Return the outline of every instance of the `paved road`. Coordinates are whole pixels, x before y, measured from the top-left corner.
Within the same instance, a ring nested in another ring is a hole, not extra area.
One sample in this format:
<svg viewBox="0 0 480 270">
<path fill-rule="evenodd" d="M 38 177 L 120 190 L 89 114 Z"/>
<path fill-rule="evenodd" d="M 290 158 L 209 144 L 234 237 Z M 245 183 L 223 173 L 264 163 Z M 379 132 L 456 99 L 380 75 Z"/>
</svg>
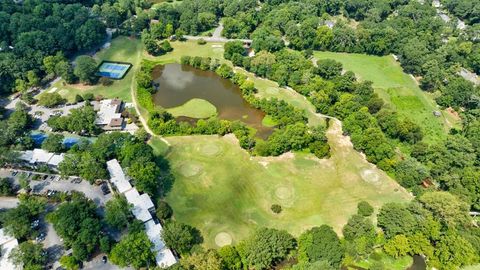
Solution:
<svg viewBox="0 0 480 270">
<path fill-rule="evenodd" d="M 223 30 L 223 28 L 224 28 L 222 23 L 220 22 L 216 29 L 214 31 L 212 35 L 213 38 L 221 38 L 221 34 Z"/>
<path fill-rule="evenodd" d="M 223 42 L 223 43 L 231 41 L 240 41 L 250 43 L 253 41 L 250 39 L 230 39 L 221 37 L 217 37 L 199 36 L 195 36 L 183 35 L 185 36 L 182 36 L 188 40 L 196 40 L 203 39 L 208 42 Z"/>
</svg>

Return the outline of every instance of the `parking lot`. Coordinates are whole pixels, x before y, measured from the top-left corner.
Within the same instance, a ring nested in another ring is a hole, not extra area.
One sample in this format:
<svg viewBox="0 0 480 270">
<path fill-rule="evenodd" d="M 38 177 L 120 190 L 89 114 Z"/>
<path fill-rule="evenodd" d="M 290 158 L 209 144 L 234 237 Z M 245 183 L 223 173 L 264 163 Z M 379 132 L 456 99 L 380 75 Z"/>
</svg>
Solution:
<svg viewBox="0 0 480 270">
<path fill-rule="evenodd" d="M 70 192 L 75 191 L 84 193 L 86 197 L 94 201 L 99 206 L 104 206 L 106 202 L 112 198 L 112 193 L 105 194 L 102 190 L 102 186 L 93 185 L 77 177 L 70 177 L 67 179 L 61 179 L 60 175 L 52 174 L 46 174 L 27 171 L 12 170 L 0 169 L 0 177 L 13 179 L 15 184 L 19 186 L 19 181 L 20 177 L 26 177 L 30 181 L 29 185 L 32 190 L 31 192 L 35 194 L 43 194 L 49 196 L 56 192 Z M 0 209 L 2 204 L 12 204 L 12 202 L 3 203 L 0 199 Z M 108 192 L 110 190 L 103 188 Z"/>
</svg>

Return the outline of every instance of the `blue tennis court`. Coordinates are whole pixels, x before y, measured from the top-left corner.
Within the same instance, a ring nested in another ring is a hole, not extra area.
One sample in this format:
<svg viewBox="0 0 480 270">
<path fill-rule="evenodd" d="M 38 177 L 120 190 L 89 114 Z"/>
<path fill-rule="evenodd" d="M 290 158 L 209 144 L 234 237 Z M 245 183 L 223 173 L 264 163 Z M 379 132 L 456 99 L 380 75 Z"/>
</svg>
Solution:
<svg viewBox="0 0 480 270">
<path fill-rule="evenodd" d="M 97 74 L 98 76 L 107 77 L 113 79 L 122 79 L 128 72 L 132 65 L 127 63 L 111 62 L 104 61 L 99 67 L 98 70 Z"/>
</svg>

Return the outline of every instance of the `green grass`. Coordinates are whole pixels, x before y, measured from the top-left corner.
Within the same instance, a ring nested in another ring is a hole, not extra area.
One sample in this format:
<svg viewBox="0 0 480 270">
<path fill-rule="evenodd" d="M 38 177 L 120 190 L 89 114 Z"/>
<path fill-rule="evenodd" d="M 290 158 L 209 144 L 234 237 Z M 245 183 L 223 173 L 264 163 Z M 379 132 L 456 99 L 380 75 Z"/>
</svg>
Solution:
<svg viewBox="0 0 480 270">
<path fill-rule="evenodd" d="M 379 261 L 383 262 L 383 265 L 386 266 L 386 269 L 393 270 L 404 270 L 411 266 L 413 262 L 413 258 L 409 256 L 405 256 L 397 259 L 395 259 L 387 255 L 382 252 L 377 252 L 371 256 L 379 257 L 375 259 L 375 260 L 371 258 L 355 263 L 355 266 L 361 267 L 366 269 L 370 269 L 370 268 L 375 261 Z"/>
<path fill-rule="evenodd" d="M 180 106 L 172 108 L 166 110 L 176 117 L 182 116 L 194 118 L 208 118 L 217 115 L 217 110 L 215 106 L 206 100 L 202 99 L 195 98 L 188 101 L 184 104 Z"/>
<path fill-rule="evenodd" d="M 170 137 L 166 139 L 171 145 L 167 157 L 170 162 L 175 178 L 174 184 L 166 199 L 173 209 L 177 220 L 194 226 L 200 229 L 205 239 L 205 247 L 216 248 L 215 237 L 220 233 L 225 232 L 229 234 L 235 243 L 249 235 L 256 227 L 263 226 L 284 229 L 297 236 L 306 229 L 323 224 L 330 224 L 339 233 L 349 217 L 356 212 L 356 206 L 359 201 L 366 200 L 378 209 L 385 202 L 410 200 L 410 195 L 386 174 L 365 161 L 361 154 L 355 151 L 346 138 L 341 135 L 341 130 L 338 124 L 333 124 L 327 135 L 332 148 L 332 158 L 320 160 L 309 154 L 303 153 L 289 154 L 279 157 L 254 157 L 240 148 L 235 138 L 231 135 L 223 137 L 213 136 L 194 136 Z M 284 210 L 279 214 L 275 214 L 270 211 L 271 204 L 280 204 Z M 159 141 L 151 141 L 154 148 L 162 148 Z"/>
<path fill-rule="evenodd" d="M 277 125 L 278 124 L 271 116 L 267 115 L 262 119 L 262 125 L 268 127 L 273 127 Z"/>
<path fill-rule="evenodd" d="M 134 74 L 139 65 L 141 58 L 142 45 L 140 40 L 121 36 L 112 41 L 110 48 L 100 51 L 96 57 L 98 63 L 104 60 L 115 61 L 128 62 L 133 64 L 133 66 L 127 75 L 121 80 L 114 80 L 113 84 L 109 86 L 105 86 L 98 84 L 93 86 L 77 85 L 67 85 L 63 79 L 53 85 L 52 88 L 57 88 L 56 92 L 69 101 L 72 102 L 77 94 L 82 95 L 89 93 L 93 93 L 95 96 L 100 95 L 106 98 L 113 98 L 117 97 L 127 102 L 131 102 L 131 85 Z M 47 93 L 51 88 L 46 91 Z"/>
<path fill-rule="evenodd" d="M 353 71 L 360 80 L 368 80 L 373 82 L 373 86 L 381 98 L 383 98 L 387 105 L 399 112 L 400 115 L 407 117 L 421 126 L 425 135 L 425 141 L 430 142 L 436 142 L 445 138 L 448 131 L 451 127 L 458 126 L 458 120 L 444 110 L 442 113 L 442 117 L 438 118 L 433 115 L 433 111 L 441 110 L 437 106 L 431 95 L 421 90 L 413 79 L 408 74 L 404 73 L 399 63 L 395 61 L 392 56 L 386 56 L 380 57 L 361 54 L 356 54 L 325 52 L 316 51 L 313 56 L 317 59 L 333 59 L 342 63 L 345 70 Z"/>
</svg>

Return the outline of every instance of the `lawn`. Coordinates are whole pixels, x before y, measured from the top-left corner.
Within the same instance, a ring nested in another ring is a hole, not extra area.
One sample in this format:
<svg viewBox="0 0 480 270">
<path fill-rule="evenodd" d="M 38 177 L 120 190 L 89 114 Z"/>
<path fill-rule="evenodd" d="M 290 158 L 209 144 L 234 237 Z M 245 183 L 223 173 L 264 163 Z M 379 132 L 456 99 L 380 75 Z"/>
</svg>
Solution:
<svg viewBox="0 0 480 270">
<path fill-rule="evenodd" d="M 325 52 L 316 51 L 313 56 L 317 59 L 333 59 L 342 63 L 345 70 L 353 71 L 360 80 L 371 80 L 376 91 L 385 102 L 405 117 L 409 118 L 421 126 L 425 134 L 425 141 L 430 142 L 435 142 L 446 137 L 448 130 L 452 127 L 458 125 L 458 120 L 444 110 L 442 116 L 438 118 L 433 115 L 433 111 L 440 111 L 431 95 L 421 90 L 412 77 L 405 73 L 398 62 L 396 62 L 392 56 L 386 56 L 380 57 L 361 54 L 356 54 Z"/>
<path fill-rule="evenodd" d="M 217 110 L 215 106 L 206 100 L 202 99 L 195 98 L 188 101 L 184 104 L 180 106 L 172 108 L 166 110 L 175 117 L 183 116 L 187 117 L 196 118 L 207 118 L 212 117 L 217 115 Z"/>
<path fill-rule="evenodd" d="M 95 57 L 98 63 L 104 60 L 126 62 L 133 64 L 133 66 L 126 76 L 121 80 L 114 80 L 113 84 L 109 86 L 105 86 L 98 84 L 93 86 L 79 85 L 67 85 L 63 79 L 52 85 L 52 87 L 44 92 L 57 92 L 70 102 L 73 102 L 75 97 L 77 94 L 82 95 L 86 93 L 93 93 L 95 96 L 100 95 L 106 98 L 113 98 L 117 97 L 127 102 L 131 102 L 131 85 L 134 74 L 139 65 L 141 56 L 142 45 L 140 40 L 126 37 L 118 37 L 113 40 L 110 47 L 99 52 Z"/>
<path fill-rule="evenodd" d="M 342 135 L 340 124 L 336 121 L 329 129 L 327 134 L 332 150 L 332 158 L 319 160 L 312 155 L 303 153 L 287 154 L 280 157 L 252 157 L 238 146 L 237 140 L 231 135 L 223 137 L 213 136 L 194 136 L 170 137 L 166 139 L 171 145 L 166 158 L 170 161 L 175 178 L 174 184 L 166 199 L 172 207 L 177 220 L 194 226 L 200 229 L 205 239 L 205 247 L 214 248 L 231 242 L 236 243 L 247 236 L 257 227 L 264 226 L 284 229 L 297 236 L 306 229 L 323 224 L 330 224 L 339 233 L 349 217 L 356 212 L 356 206 L 359 201 L 366 200 L 377 208 L 386 202 L 410 200 L 410 195 L 386 174 L 367 162 L 362 155 L 355 151 L 347 138 Z M 165 142 L 153 139 L 150 144 L 156 149 L 165 149 Z M 275 214 L 270 210 L 271 204 L 280 204 L 284 210 L 279 214 Z"/>
</svg>

